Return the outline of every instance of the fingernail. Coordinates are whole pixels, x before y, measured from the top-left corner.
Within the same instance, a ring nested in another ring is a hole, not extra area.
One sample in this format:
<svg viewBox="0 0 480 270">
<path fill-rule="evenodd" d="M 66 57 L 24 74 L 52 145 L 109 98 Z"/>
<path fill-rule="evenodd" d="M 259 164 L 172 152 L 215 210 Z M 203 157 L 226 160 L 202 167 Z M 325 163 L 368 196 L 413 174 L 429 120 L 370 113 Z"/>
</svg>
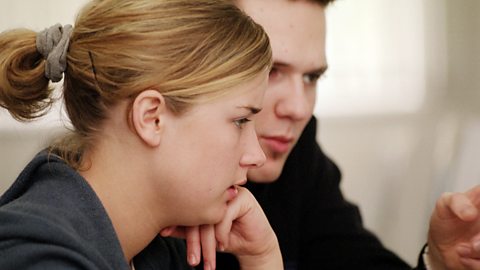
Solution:
<svg viewBox="0 0 480 270">
<path fill-rule="evenodd" d="M 196 264 L 198 263 L 195 255 L 194 254 L 190 254 L 189 257 L 189 264 L 192 266 L 198 265 Z"/>
<path fill-rule="evenodd" d="M 476 210 L 474 208 L 470 207 L 463 209 L 461 211 L 462 216 L 468 216 L 466 217 L 474 216 L 476 214 Z"/>
<path fill-rule="evenodd" d="M 204 266 L 204 270 L 213 270 L 211 267 L 209 262 L 205 262 Z"/>
<path fill-rule="evenodd" d="M 222 252 L 225 251 L 225 248 L 221 242 L 217 242 L 217 244 L 218 250 Z"/>
</svg>

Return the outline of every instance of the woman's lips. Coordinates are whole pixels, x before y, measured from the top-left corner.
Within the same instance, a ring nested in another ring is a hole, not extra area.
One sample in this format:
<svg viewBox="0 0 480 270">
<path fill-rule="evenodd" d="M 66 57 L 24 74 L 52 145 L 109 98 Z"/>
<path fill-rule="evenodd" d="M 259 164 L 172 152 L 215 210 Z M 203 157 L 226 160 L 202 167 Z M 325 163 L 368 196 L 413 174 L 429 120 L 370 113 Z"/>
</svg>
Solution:
<svg viewBox="0 0 480 270">
<path fill-rule="evenodd" d="M 293 139 L 285 137 L 276 136 L 273 136 L 269 137 L 261 137 L 261 139 L 264 143 L 271 151 L 282 154 L 288 152 L 290 148 L 293 141 Z"/>
</svg>

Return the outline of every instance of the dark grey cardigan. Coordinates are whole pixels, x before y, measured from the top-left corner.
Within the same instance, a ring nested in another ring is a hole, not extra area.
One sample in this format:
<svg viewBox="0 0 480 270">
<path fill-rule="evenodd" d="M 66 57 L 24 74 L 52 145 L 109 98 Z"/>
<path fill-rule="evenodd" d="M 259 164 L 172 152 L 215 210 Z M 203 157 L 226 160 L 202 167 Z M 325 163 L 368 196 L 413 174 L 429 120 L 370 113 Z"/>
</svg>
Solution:
<svg viewBox="0 0 480 270">
<path fill-rule="evenodd" d="M 0 198 L 0 270 L 16 269 L 73 269 L 126 270 L 131 269 L 124 257 L 120 244 L 111 222 L 103 206 L 93 190 L 84 179 L 57 156 L 43 151 L 38 154 L 26 167 L 10 188 Z M 186 263 L 185 248 L 184 242 L 178 239 L 157 237 L 145 250 L 134 259 L 136 270 L 151 269 L 190 269 Z"/>
</svg>

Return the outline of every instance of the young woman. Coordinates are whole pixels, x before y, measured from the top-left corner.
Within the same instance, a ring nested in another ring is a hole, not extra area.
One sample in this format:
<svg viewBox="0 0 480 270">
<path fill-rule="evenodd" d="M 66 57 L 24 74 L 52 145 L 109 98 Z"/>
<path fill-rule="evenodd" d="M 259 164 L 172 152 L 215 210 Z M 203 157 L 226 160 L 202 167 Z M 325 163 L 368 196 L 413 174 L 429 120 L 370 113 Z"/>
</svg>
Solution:
<svg viewBox="0 0 480 270">
<path fill-rule="evenodd" d="M 64 76 L 63 97 L 73 132 L 37 155 L 0 199 L 0 269 L 188 269 L 184 243 L 178 239 L 156 237 L 161 232 L 168 236 L 177 227 L 200 233 L 199 241 L 208 246 L 213 242 L 220 249 L 237 254 L 243 269 L 283 269 L 277 240 L 263 213 L 249 192 L 237 186 L 246 182 L 247 169 L 262 165 L 265 158 L 259 146 L 251 119 L 260 110 L 271 61 L 271 53 L 267 36 L 259 26 L 227 1 L 208 0 L 95 0 L 88 3 L 79 14 L 74 27 L 57 25 L 39 33 L 27 30 L 14 30 L 0 34 L 0 105 L 5 108 L 18 120 L 27 121 L 42 115 L 52 102 L 49 81 L 58 82 Z M 210 260 L 205 264 L 205 269 L 215 269 L 215 262 Z"/>
</svg>

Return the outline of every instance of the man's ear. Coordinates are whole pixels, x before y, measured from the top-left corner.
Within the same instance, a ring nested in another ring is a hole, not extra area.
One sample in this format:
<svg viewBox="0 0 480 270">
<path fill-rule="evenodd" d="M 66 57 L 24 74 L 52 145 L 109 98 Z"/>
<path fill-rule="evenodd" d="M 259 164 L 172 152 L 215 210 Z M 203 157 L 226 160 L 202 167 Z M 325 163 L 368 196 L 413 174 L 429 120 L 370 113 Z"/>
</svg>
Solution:
<svg viewBox="0 0 480 270">
<path fill-rule="evenodd" d="M 167 109 L 164 97 L 156 90 L 145 90 L 138 95 L 133 102 L 132 111 L 132 123 L 136 132 L 143 141 L 148 145 L 154 147 L 159 145 L 161 137 L 161 133 L 163 126 L 164 115 Z"/>
</svg>

